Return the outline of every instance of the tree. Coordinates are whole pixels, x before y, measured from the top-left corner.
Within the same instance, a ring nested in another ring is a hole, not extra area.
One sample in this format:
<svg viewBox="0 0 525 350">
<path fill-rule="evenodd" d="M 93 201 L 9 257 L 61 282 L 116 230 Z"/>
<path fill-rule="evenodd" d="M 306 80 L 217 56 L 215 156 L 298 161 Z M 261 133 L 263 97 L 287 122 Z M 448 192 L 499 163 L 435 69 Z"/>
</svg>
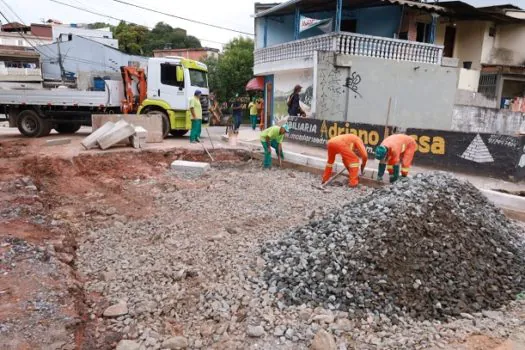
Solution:
<svg viewBox="0 0 525 350">
<path fill-rule="evenodd" d="M 112 31 L 114 28 L 114 26 L 110 24 L 103 22 L 94 22 L 96 23 L 88 24 L 88 29 L 96 29 L 107 28 L 109 27 Z"/>
<path fill-rule="evenodd" d="M 111 28 L 114 38 L 119 40 L 119 49 L 127 53 L 138 55 L 151 56 L 154 50 L 169 48 L 201 48 L 200 40 L 193 36 L 188 36 L 186 30 L 179 28 L 174 28 L 163 22 L 159 22 L 151 31 L 146 27 L 121 21 L 117 26 L 112 26 L 106 23 L 100 22 L 92 23 L 87 26 L 91 29 L 98 29 L 107 27 Z"/>
<path fill-rule="evenodd" d="M 131 24 L 121 21 L 114 29 L 113 33 L 115 38 L 119 40 L 119 49 L 127 53 L 137 55 L 144 55 L 144 46 L 147 40 L 147 36 L 149 31 L 148 28 L 139 25 Z"/>
<path fill-rule="evenodd" d="M 237 94 L 244 94 L 246 85 L 253 75 L 253 57 L 254 43 L 252 39 L 239 37 L 232 40 L 224 46 L 224 53 L 220 56 L 218 60 L 210 58 L 204 62 L 208 64 L 209 70 L 209 83 L 212 90 L 220 100 L 225 101 Z"/>
<path fill-rule="evenodd" d="M 154 50 L 160 49 L 171 48 L 175 49 L 180 48 L 200 48 L 201 44 L 199 40 L 192 36 L 188 36 L 186 30 L 179 28 L 174 28 L 164 22 L 160 22 L 149 32 L 146 45 L 144 47 L 145 54 L 151 55 Z"/>
</svg>

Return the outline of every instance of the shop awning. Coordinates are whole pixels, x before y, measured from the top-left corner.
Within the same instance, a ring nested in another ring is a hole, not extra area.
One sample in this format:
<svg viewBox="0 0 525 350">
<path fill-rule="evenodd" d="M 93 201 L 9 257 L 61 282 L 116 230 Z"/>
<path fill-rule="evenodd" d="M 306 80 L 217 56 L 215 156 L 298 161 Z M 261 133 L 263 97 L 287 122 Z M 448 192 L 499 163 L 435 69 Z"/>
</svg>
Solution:
<svg viewBox="0 0 525 350">
<path fill-rule="evenodd" d="M 247 83 L 246 87 L 246 91 L 264 90 L 264 77 L 259 76 L 253 78 Z"/>
</svg>

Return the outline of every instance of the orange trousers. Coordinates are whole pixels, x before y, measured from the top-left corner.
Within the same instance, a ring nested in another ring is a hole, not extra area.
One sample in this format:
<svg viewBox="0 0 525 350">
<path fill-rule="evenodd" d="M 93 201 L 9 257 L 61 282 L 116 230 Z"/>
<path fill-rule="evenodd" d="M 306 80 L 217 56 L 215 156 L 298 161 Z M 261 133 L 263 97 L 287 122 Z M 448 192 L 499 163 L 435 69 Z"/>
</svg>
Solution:
<svg viewBox="0 0 525 350">
<path fill-rule="evenodd" d="M 331 176 L 334 162 L 337 154 L 341 154 L 343 162 L 349 173 L 349 187 L 356 187 L 359 182 L 359 169 L 360 165 L 359 158 L 346 144 L 330 143 L 330 141 L 327 145 L 328 155 L 328 160 L 323 176 L 323 183 L 329 180 Z"/>
</svg>

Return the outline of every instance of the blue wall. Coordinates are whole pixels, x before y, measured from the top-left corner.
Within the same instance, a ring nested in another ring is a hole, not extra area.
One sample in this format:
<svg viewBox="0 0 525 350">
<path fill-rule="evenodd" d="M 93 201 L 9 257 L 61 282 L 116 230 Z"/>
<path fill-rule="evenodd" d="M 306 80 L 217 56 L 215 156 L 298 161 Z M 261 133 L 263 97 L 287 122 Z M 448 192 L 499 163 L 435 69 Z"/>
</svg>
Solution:
<svg viewBox="0 0 525 350">
<path fill-rule="evenodd" d="M 396 33 L 401 19 L 401 6 L 394 5 L 390 6 L 386 6 L 343 11 L 343 20 L 348 19 L 357 19 L 357 33 L 362 34 L 393 38 L 394 33 Z M 268 16 L 267 46 L 275 45 L 295 40 L 294 39 L 295 18 L 294 14 L 283 16 Z M 256 19 L 255 25 L 257 49 L 263 47 L 264 33 L 264 18 Z M 323 19 L 332 18 L 335 22 L 335 11 L 329 11 L 310 13 L 300 13 L 309 18 Z M 302 39 L 324 34 L 321 30 L 314 28 L 299 34 L 299 39 Z"/>
</svg>

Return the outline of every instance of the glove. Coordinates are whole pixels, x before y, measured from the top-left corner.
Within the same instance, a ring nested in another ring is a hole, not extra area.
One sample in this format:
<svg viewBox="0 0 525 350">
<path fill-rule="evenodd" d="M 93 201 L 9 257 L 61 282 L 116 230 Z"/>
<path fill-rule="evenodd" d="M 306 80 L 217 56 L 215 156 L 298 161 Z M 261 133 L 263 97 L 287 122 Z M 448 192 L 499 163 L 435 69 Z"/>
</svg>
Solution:
<svg viewBox="0 0 525 350">
<path fill-rule="evenodd" d="M 380 163 L 378 169 L 377 179 L 380 180 L 382 180 L 386 169 L 386 164 L 382 163 Z"/>
</svg>

